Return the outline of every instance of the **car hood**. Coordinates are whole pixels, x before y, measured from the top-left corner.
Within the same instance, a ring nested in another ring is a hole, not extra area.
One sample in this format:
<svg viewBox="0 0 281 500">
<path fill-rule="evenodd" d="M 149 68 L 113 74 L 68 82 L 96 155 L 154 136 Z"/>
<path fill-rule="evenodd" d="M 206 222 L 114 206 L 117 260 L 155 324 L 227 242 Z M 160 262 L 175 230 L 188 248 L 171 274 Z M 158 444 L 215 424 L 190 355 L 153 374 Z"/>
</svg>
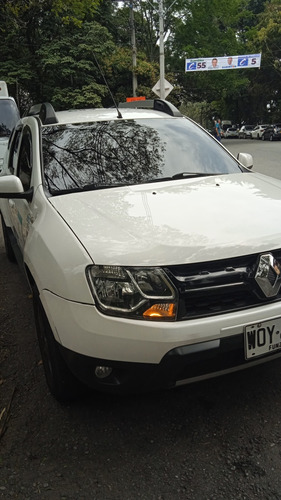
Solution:
<svg viewBox="0 0 281 500">
<path fill-rule="evenodd" d="M 68 194 L 49 198 L 50 202 L 76 235 L 96 264 L 129 265 L 165 265 L 201 262 L 262 252 L 281 247 L 281 228 L 280 224 L 281 204 L 281 182 L 260 174 L 246 173 L 157 183 Z"/>
</svg>

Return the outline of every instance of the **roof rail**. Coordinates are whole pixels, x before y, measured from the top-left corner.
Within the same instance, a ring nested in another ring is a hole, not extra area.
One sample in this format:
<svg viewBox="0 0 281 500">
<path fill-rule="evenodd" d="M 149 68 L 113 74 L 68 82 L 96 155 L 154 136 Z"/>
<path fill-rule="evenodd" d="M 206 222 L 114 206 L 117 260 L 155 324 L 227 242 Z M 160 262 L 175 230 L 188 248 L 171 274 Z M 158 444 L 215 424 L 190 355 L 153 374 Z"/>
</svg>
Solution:
<svg viewBox="0 0 281 500">
<path fill-rule="evenodd" d="M 27 113 L 27 116 L 38 116 L 40 119 L 43 125 L 58 123 L 58 120 L 53 107 L 50 103 L 45 102 L 45 103 L 33 105 L 29 110 Z"/>
<path fill-rule="evenodd" d="M 149 100 L 135 101 L 119 103 L 118 107 L 121 108 L 147 109 L 152 109 L 157 111 L 161 111 L 172 116 L 183 116 L 180 112 L 174 105 L 169 102 L 165 100 L 159 99 Z"/>
</svg>

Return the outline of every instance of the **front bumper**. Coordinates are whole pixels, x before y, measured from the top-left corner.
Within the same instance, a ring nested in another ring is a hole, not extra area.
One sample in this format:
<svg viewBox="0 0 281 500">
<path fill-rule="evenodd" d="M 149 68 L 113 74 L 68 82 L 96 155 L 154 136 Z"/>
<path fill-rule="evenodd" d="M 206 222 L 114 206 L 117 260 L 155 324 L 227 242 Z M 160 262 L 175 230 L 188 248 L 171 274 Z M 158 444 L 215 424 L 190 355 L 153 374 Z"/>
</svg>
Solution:
<svg viewBox="0 0 281 500">
<path fill-rule="evenodd" d="M 145 392 L 160 389 L 170 389 L 176 386 L 182 385 L 248 368 L 261 363 L 281 357 L 281 353 L 264 356 L 255 360 L 245 361 L 243 348 L 244 342 L 242 334 L 227 338 L 173 349 L 166 354 L 158 364 L 120 362 L 94 358 L 78 354 L 60 346 L 61 352 L 69 367 L 76 377 L 86 385 L 94 389 L 114 393 L 126 393 Z M 96 373 L 96 367 L 109 367 L 113 370 L 106 378 L 99 378 Z"/>
<path fill-rule="evenodd" d="M 244 326 L 281 317 L 281 304 L 278 302 L 241 311 L 193 320 L 170 322 L 137 321 L 105 316 L 99 313 L 95 306 L 67 301 L 44 290 L 40 296 L 53 332 L 64 357 L 72 372 L 88 386 L 116 392 L 127 392 L 160 388 L 167 388 L 237 370 L 275 359 L 281 355 L 280 351 L 275 354 L 271 354 L 246 361 L 244 355 Z M 109 377 L 99 378 L 95 373 L 97 366 L 113 368 Z"/>
</svg>

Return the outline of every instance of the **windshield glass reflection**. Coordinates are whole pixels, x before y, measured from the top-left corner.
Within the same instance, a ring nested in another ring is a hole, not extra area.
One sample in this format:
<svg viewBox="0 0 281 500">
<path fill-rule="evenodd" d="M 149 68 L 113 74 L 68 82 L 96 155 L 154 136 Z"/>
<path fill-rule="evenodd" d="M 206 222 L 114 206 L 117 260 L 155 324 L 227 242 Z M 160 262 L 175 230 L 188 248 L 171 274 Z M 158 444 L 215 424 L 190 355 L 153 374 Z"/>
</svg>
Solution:
<svg viewBox="0 0 281 500">
<path fill-rule="evenodd" d="M 44 170 L 46 186 L 51 194 L 57 194 L 62 191 L 99 188 L 142 183 L 169 178 L 182 172 L 186 175 L 190 173 L 211 175 L 241 172 L 237 162 L 224 151 L 219 145 L 201 129 L 185 118 L 180 119 L 166 118 L 162 119 L 117 120 L 75 125 L 46 127 L 43 131 L 43 154 Z"/>
</svg>

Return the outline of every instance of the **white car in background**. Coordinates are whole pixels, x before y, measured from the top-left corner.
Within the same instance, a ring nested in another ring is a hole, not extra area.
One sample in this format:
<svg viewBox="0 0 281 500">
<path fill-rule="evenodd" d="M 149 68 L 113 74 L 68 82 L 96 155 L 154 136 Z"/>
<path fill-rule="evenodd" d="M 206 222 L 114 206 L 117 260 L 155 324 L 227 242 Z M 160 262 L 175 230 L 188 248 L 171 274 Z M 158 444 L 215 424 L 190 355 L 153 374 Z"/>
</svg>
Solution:
<svg viewBox="0 0 281 500">
<path fill-rule="evenodd" d="M 251 138 L 251 133 L 254 128 L 254 125 L 243 125 L 240 129 L 238 134 L 239 138 L 245 138 L 243 139 L 250 138 Z"/>
<path fill-rule="evenodd" d="M 216 139 L 166 101 L 156 100 L 120 104 L 117 108 L 74 110 L 55 112 L 52 106 L 46 103 L 32 109 L 16 126 L 9 143 L 4 176 L 0 178 L 1 217 L 7 257 L 20 261 L 32 291 L 37 334 L 47 382 L 51 392 L 60 402 L 73 398 L 85 386 L 114 393 L 168 388 L 246 368 L 281 357 L 281 226 L 281 181 L 251 172 L 252 157 L 244 153 L 237 160 Z"/>
<path fill-rule="evenodd" d="M 260 124 L 262 125 L 257 125 L 251 132 L 251 138 L 254 139 L 261 139 L 262 137 L 263 131 L 270 125 L 266 124 Z"/>
<path fill-rule="evenodd" d="M 237 138 L 239 137 L 238 132 L 239 132 L 237 128 L 235 127 L 230 127 L 229 129 L 228 127 L 224 134 L 224 138 Z"/>
<path fill-rule="evenodd" d="M 8 91 L 7 87 L 6 82 L 0 80 L 0 176 L 3 169 L 4 157 L 6 153 L 9 138 L 14 127 L 18 121 L 20 117 L 18 108 L 14 99 L 8 95 Z"/>
</svg>

